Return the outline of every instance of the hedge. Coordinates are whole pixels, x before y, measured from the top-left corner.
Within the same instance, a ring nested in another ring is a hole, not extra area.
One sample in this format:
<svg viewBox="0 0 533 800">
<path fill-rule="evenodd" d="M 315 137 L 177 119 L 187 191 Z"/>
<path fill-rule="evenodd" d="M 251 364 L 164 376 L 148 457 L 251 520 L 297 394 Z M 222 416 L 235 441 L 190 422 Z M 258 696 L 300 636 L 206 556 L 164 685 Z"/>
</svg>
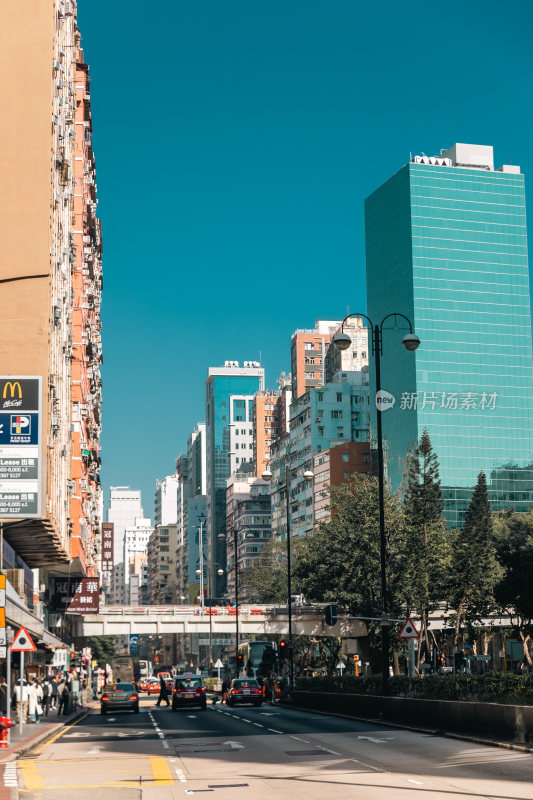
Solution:
<svg viewBox="0 0 533 800">
<path fill-rule="evenodd" d="M 474 701 L 533 705 L 533 674 L 519 674 L 500 672 L 490 672 L 481 674 L 433 674 L 422 677 L 412 678 L 405 676 L 390 676 L 390 692 L 391 696 L 434 699 Z M 296 688 L 307 691 L 348 693 L 381 695 L 381 676 L 359 677 L 350 675 L 342 677 L 337 676 L 331 677 L 297 678 Z"/>
</svg>

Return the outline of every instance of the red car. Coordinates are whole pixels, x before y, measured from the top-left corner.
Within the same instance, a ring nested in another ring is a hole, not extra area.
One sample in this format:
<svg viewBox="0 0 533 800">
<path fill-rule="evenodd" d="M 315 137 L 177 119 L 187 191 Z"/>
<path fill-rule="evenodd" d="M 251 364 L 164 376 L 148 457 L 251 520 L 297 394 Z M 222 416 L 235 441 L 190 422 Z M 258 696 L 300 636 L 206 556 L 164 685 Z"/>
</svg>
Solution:
<svg viewBox="0 0 533 800">
<path fill-rule="evenodd" d="M 137 683 L 137 690 L 140 692 L 147 692 L 148 690 L 148 683 L 149 679 L 147 678 L 141 678 Z"/>
<path fill-rule="evenodd" d="M 205 711 L 207 707 L 207 699 L 206 688 L 200 675 L 188 673 L 176 676 L 175 683 L 172 692 L 172 711 L 176 711 L 180 707 L 196 706 Z"/>
<path fill-rule="evenodd" d="M 243 678 L 239 679 L 234 679 L 231 684 L 231 688 L 227 694 L 226 704 L 232 706 L 238 703 L 251 703 L 257 706 L 261 706 L 263 699 L 262 690 L 257 680 L 252 678 Z"/>
<path fill-rule="evenodd" d="M 142 691 L 146 691 L 149 695 L 154 694 L 159 694 L 160 688 L 160 683 L 158 679 L 153 678 L 149 678 L 146 682 L 146 686 L 147 688 Z"/>
</svg>

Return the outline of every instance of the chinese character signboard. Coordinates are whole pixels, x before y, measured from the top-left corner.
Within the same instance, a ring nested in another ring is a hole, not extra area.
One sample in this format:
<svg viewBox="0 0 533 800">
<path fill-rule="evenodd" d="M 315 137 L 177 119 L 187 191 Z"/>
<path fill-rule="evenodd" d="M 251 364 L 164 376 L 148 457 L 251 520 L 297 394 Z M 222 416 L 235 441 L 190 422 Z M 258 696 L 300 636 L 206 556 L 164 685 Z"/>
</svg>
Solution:
<svg viewBox="0 0 533 800">
<path fill-rule="evenodd" d="M 41 444 L 42 440 L 41 415 L 42 379 L 38 377 L 18 376 L 0 376 L 0 518 L 35 518 L 41 516 Z"/>
<path fill-rule="evenodd" d="M 0 658 L 6 658 L 6 645 L 7 647 L 6 630 L 5 605 L 6 599 L 6 575 L 0 575 Z"/>
<path fill-rule="evenodd" d="M 54 592 L 51 599 L 51 611 L 62 613 L 85 614 L 99 613 L 99 580 L 94 578 L 72 579 L 60 579 L 56 578 Z"/>
<path fill-rule="evenodd" d="M 111 573 L 113 569 L 114 526 L 114 523 L 108 523 L 102 523 L 102 538 L 101 561 L 101 565 L 102 573 Z"/>
</svg>

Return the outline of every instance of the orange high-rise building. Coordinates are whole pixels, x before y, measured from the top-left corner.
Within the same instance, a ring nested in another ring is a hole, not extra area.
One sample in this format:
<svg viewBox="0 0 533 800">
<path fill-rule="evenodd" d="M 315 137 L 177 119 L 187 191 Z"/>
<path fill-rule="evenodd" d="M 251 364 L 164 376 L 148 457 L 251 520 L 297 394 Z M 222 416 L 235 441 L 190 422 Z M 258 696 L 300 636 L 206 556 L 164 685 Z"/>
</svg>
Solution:
<svg viewBox="0 0 533 800">
<path fill-rule="evenodd" d="M 332 337 L 337 331 L 342 322 L 334 321 L 316 320 L 315 329 L 305 330 L 298 330 L 292 335 L 291 344 L 291 361 L 292 393 L 293 399 L 298 398 L 310 388 L 321 386 L 325 383 L 325 360 L 328 347 Z"/>
<path fill-rule="evenodd" d="M 97 537 L 99 522 L 100 345 L 101 237 L 96 212 L 94 161 L 91 145 L 91 119 L 88 71 L 82 53 L 76 19 L 76 3 L 65 0 L 32 0 L 28 4 L 8 0 L 0 6 L 0 104 L 4 124 L 0 127 L 0 152 L 2 159 L 2 191 L 0 195 L 0 376 L 38 376 L 42 382 L 41 410 L 39 506 L 33 519 L 5 520 L 4 537 L 29 566 L 44 568 L 40 583 L 48 575 L 93 576 L 98 572 Z"/>
</svg>

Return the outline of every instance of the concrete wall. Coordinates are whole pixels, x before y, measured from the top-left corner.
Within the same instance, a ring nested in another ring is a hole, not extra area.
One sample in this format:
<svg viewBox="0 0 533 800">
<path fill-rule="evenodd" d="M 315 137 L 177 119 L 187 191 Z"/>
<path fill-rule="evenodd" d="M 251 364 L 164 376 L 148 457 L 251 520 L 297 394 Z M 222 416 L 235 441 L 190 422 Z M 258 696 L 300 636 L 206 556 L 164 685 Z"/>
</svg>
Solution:
<svg viewBox="0 0 533 800">
<path fill-rule="evenodd" d="M 296 705 L 311 709 L 330 711 L 400 723 L 426 728 L 476 735 L 482 737 L 509 740 L 522 743 L 533 743 L 533 706 L 527 706 L 474 702 L 418 699 L 337 693 L 304 692 L 298 690 L 294 692 Z"/>
</svg>

